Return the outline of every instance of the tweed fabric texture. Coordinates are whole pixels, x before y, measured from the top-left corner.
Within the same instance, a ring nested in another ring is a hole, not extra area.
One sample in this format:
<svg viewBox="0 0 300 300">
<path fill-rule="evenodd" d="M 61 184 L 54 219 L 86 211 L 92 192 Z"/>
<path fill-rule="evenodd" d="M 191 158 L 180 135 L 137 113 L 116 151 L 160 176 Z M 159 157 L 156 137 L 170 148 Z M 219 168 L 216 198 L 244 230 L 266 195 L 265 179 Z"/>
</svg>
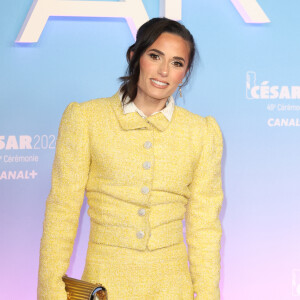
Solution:
<svg viewBox="0 0 300 300">
<path fill-rule="evenodd" d="M 184 242 L 152 251 L 147 249 L 143 251 L 121 247 L 109 246 L 101 244 L 89 243 L 87 259 L 82 279 L 91 282 L 101 281 L 108 291 L 108 299 L 119 300 L 117 299 L 128 300 L 163 300 L 167 299 L 182 300 L 190 300 L 194 299 L 192 282 L 188 267 L 188 261 L 186 247 Z"/>
<path fill-rule="evenodd" d="M 161 112 L 143 119 L 137 112 L 123 114 L 118 92 L 113 97 L 92 100 L 80 104 L 73 102 L 65 110 L 60 125 L 52 174 L 52 187 L 47 199 L 43 234 L 41 242 L 38 293 L 38 299 L 65 299 L 66 295 L 61 277 L 67 271 L 79 220 L 80 210 L 86 190 L 89 208 L 88 213 L 91 221 L 90 238 L 90 245 L 104 245 L 149 253 L 149 259 L 155 252 L 165 248 L 171 248 L 183 242 L 182 219 L 186 218 L 186 236 L 191 279 L 194 291 L 197 295 L 196 299 L 207 300 L 219 299 L 219 286 L 221 225 L 218 217 L 223 197 L 221 179 L 222 134 L 214 118 L 210 117 L 203 118 L 175 105 L 171 123 Z M 97 250 L 88 250 L 87 262 L 97 256 Z M 149 281 L 156 280 L 157 272 L 146 274 Z M 179 295 L 173 299 L 186 299 Z M 111 271 L 113 275 L 117 265 Z M 131 269 L 128 265 L 128 277 Z M 144 213 L 140 214 L 142 208 Z"/>
</svg>

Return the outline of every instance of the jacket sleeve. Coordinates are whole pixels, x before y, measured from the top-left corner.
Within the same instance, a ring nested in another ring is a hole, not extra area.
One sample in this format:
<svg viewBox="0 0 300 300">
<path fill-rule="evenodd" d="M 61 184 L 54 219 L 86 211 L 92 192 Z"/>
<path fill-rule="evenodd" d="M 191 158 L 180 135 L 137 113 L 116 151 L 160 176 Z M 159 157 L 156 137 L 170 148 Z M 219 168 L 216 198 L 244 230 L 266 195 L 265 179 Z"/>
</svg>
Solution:
<svg viewBox="0 0 300 300">
<path fill-rule="evenodd" d="M 223 199 L 223 195 L 221 177 L 221 161 L 223 148 L 222 135 L 218 125 L 214 118 L 210 117 L 206 117 L 206 134 L 204 134 L 203 146 L 199 161 L 194 171 L 193 181 L 190 185 L 191 196 L 187 204 L 186 217 L 186 238 L 188 246 L 188 250 L 190 269 L 193 284 L 194 292 L 197 293 L 196 299 L 201 300 L 216 300 L 220 299 L 219 284 L 220 274 L 220 243 L 222 231 L 219 216 L 220 211 Z"/>
<path fill-rule="evenodd" d="M 88 126 L 84 112 L 80 104 L 73 102 L 66 109 L 62 117 L 57 138 L 56 149 L 52 172 L 52 183 L 51 190 L 46 202 L 46 208 L 40 250 L 40 254 L 38 284 L 37 298 L 50 300 L 57 299 L 62 300 L 67 298 L 62 277 L 68 268 L 78 224 L 80 211 L 84 197 L 85 186 L 87 181 L 90 162 L 88 131 Z"/>
</svg>

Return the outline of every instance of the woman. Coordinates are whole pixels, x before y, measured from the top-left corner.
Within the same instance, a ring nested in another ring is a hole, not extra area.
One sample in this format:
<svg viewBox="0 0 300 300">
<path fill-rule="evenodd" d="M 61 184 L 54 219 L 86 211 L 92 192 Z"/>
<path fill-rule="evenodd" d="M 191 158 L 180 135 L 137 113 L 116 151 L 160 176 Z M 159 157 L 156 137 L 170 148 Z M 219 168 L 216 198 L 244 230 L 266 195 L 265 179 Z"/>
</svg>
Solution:
<svg viewBox="0 0 300 300">
<path fill-rule="evenodd" d="M 216 121 L 211 117 L 203 118 L 175 105 L 171 94 L 186 83 L 192 69 L 195 51 L 194 39 L 185 27 L 177 22 L 164 18 L 155 18 L 144 24 L 138 31 L 136 42 L 128 49 L 127 56 L 129 64 L 127 76 L 121 78 L 123 82 L 120 89 L 113 97 L 94 100 L 79 104 L 71 103 L 64 113 L 60 126 L 53 169 L 51 191 L 47 201 L 43 236 L 41 242 L 38 299 L 67 299 L 61 277 L 67 271 L 77 228 L 80 210 L 85 192 L 88 199 L 91 230 L 85 268 L 82 279 L 94 283 L 99 282 L 105 286 L 110 299 L 193 299 L 196 292 L 196 299 L 219 299 L 219 283 L 221 225 L 218 217 L 222 201 L 221 172 L 222 136 Z M 188 254 L 183 240 L 182 225 L 185 216 Z"/>
</svg>

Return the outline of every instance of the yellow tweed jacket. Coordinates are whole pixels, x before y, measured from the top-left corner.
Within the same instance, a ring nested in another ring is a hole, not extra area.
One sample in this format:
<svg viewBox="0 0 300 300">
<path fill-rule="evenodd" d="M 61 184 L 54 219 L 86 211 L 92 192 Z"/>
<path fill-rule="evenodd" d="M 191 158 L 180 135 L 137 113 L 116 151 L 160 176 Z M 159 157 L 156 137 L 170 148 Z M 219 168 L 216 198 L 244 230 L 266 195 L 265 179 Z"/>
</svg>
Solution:
<svg viewBox="0 0 300 300">
<path fill-rule="evenodd" d="M 118 93 L 112 97 L 93 100 L 82 103 L 71 103 L 65 110 L 60 125 L 52 174 L 52 188 L 47 200 L 43 234 L 41 242 L 38 293 L 38 299 L 65 299 L 66 295 L 61 277 L 67 270 L 77 229 L 80 211 L 85 191 L 88 201 L 91 226 L 90 241 L 98 243 L 142 250 L 146 249 L 153 250 L 175 244 L 183 241 L 182 220 L 186 217 L 186 236 L 192 281 L 198 300 L 212 300 L 219 299 L 219 286 L 221 225 L 218 217 L 223 198 L 221 178 L 222 135 L 214 118 L 210 117 L 203 118 L 176 105 L 171 122 L 160 112 L 145 119 L 135 112 L 124 115 Z"/>
</svg>

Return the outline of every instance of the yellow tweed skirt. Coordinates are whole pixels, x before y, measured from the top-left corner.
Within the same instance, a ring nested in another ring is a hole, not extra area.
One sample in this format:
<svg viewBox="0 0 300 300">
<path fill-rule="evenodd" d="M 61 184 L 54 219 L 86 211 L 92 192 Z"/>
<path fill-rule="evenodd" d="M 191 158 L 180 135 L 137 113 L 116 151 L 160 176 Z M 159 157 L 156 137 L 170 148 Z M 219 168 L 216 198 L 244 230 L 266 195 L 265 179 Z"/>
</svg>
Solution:
<svg viewBox="0 0 300 300">
<path fill-rule="evenodd" d="M 109 300 L 169 300 L 189 300 L 194 299 L 192 283 L 189 271 L 187 253 L 186 247 L 184 243 L 177 244 L 172 246 L 151 251 L 147 250 L 143 251 L 94 243 L 89 243 L 85 267 L 82 280 L 103 284 L 107 290 Z"/>
</svg>

